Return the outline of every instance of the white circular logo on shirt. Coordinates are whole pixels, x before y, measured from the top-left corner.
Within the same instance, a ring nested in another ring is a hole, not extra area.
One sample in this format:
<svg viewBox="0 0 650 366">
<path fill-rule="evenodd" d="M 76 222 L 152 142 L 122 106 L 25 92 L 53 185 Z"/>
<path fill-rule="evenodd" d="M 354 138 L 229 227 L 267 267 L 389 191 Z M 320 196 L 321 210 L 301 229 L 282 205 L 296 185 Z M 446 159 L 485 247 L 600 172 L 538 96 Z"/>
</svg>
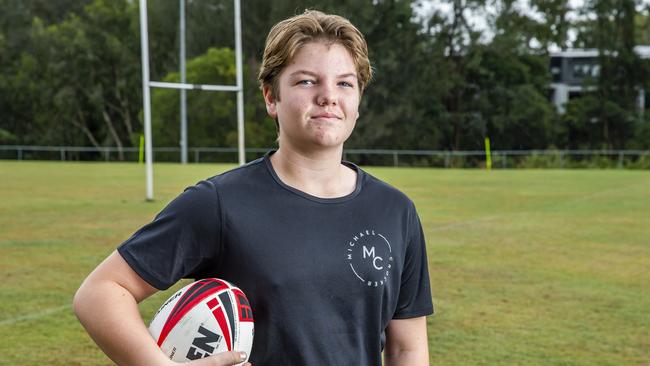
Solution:
<svg viewBox="0 0 650 366">
<path fill-rule="evenodd" d="M 385 236 L 370 229 L 366 229 L 355 234 L 349 241 L 346 247 L 346 257 L 352 272 L 362 283 L 369 287 L 376 287 L 383 286 L 386 282 L 391 272 L 393 265 L 392 249 L 389 241 Z"/>
</svg>

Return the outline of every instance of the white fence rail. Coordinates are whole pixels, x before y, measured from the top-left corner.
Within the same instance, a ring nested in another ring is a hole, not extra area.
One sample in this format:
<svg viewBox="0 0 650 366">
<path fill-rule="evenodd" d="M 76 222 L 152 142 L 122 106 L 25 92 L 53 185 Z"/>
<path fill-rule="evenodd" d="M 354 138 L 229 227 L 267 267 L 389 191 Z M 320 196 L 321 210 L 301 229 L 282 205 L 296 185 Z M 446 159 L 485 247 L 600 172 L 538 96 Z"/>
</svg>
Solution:
<svg viewBox="0 0 650 366">
<path fill-rule="evenodd" d="M 623 168 L 647 162 L 645 168 L 650 168 L 650 150 L 492 150 L 492 168 L 514 168 L 522 166 L 531 167 L 561 168 L 582 167 L 604 167 Z M 483 166 L 485 159 L 485 151 L 400 150 L 382 149 L 345 149 L 343 158 L 359 163 L 369 165 L 408 166 L 465 167 Z M 139 149 L 134 147 L 118 148 L 114 147 L 46 146 L 0 145 L 0 159 L 11 160 L 57 160 L 66 161 L 91 160 L 117 161 L 120 155 L 127 161 L 138 161 Z M 188 149 L 195 162 L 236 162 L 238 149 L 233 147 L 195 147 Z M 180 161 L 180 147 L 153 147 L 154 161 L 164 161 L 169 162 Z M 249 161 L 262 155 L 272 148 L 246 148 L 246 154 Z"/>
</svg>

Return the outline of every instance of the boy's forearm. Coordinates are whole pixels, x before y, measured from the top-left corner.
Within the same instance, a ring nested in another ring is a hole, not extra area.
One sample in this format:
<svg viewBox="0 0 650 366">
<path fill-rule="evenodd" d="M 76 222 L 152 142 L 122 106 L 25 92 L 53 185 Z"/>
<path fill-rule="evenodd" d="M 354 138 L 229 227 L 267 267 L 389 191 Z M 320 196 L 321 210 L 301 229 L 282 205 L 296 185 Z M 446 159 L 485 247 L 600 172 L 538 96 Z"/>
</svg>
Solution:
<svg viewBox="0 0 650 366">
<path fill-rule="evenodd" d="M 82 285 L 75 296 L 74 303 L 74 309 L 78 318 L 91 337 L 110 359 L 119 365 L 166 365 L 171 363 L 160 350 L 148 331 L 140 315 L 135 298 L 124 288 L 115 282 L 98 280 L 94 281 L 90 277 Z"/>
<path fill-rule="evenodd" d="M 390 354 L 384 354 L 384 366 L 424 366 L 429 365 L 428 352 L 403 350 L 405 351 L 397 351 Z"/>
<path fill-rule="evenodd" d="M 425 366 L 429 364 L 428 341 L 426 323 L 426 318 L 423 316 L 420 317 L 407 319 L 394 319 L 390 321 L 386 331 L 386 345 L 384 351 L 384 366 L 390 366 L 406 365 L 413 366 Z"/>
</svg>

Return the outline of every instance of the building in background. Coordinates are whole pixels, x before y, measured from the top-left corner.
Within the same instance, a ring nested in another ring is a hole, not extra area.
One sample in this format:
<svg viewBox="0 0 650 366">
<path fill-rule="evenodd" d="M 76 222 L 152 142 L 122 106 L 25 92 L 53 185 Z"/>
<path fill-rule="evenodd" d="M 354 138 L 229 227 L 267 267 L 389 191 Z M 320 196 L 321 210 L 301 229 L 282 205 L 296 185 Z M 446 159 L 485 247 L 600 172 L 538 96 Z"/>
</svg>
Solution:
<svg viewBox="0 0 650 366">
<path fill-rule="evenodd" d="M 564 51 L 551 53 L 550 58 L 550 70 L 552 78 L 551 86 L 551 98 L 557 110 L 562 115 L 565 111 L 565 105 L 569 100 L 582 94 L 586 91 L 594 90 L 595 86 L 584 83 L 590 78 L 595 80 L 600 72 L 600 66 L 598 60 L 598 49 L 571 49 Z M 640 88 L 638 92 L 637 102 L 638 110 L 642 114 L 646 106 L 646 89 Z M 643 59 L 650 59 L 650 46 L 635 46 L 635 52 Z"/>
</svg>

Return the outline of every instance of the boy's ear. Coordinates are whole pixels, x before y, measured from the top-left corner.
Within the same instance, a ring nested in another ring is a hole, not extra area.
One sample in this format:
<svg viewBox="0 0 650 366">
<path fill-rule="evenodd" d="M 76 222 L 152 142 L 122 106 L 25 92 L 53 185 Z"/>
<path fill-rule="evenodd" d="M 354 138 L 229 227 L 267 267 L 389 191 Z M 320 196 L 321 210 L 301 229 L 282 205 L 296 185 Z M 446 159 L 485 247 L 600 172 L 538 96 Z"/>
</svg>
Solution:
<svg viewBox="0 0 650 366">
<path fill-rule="evenodd" d="M 266 107 L 267 113 L 271 118 L 275 119 L 277 118 L 277 114 L 275 96 L 272 94 L 270 86 L 269 86 L 264 85 L 262 89 L 264 99 Z"/>
</svg>

